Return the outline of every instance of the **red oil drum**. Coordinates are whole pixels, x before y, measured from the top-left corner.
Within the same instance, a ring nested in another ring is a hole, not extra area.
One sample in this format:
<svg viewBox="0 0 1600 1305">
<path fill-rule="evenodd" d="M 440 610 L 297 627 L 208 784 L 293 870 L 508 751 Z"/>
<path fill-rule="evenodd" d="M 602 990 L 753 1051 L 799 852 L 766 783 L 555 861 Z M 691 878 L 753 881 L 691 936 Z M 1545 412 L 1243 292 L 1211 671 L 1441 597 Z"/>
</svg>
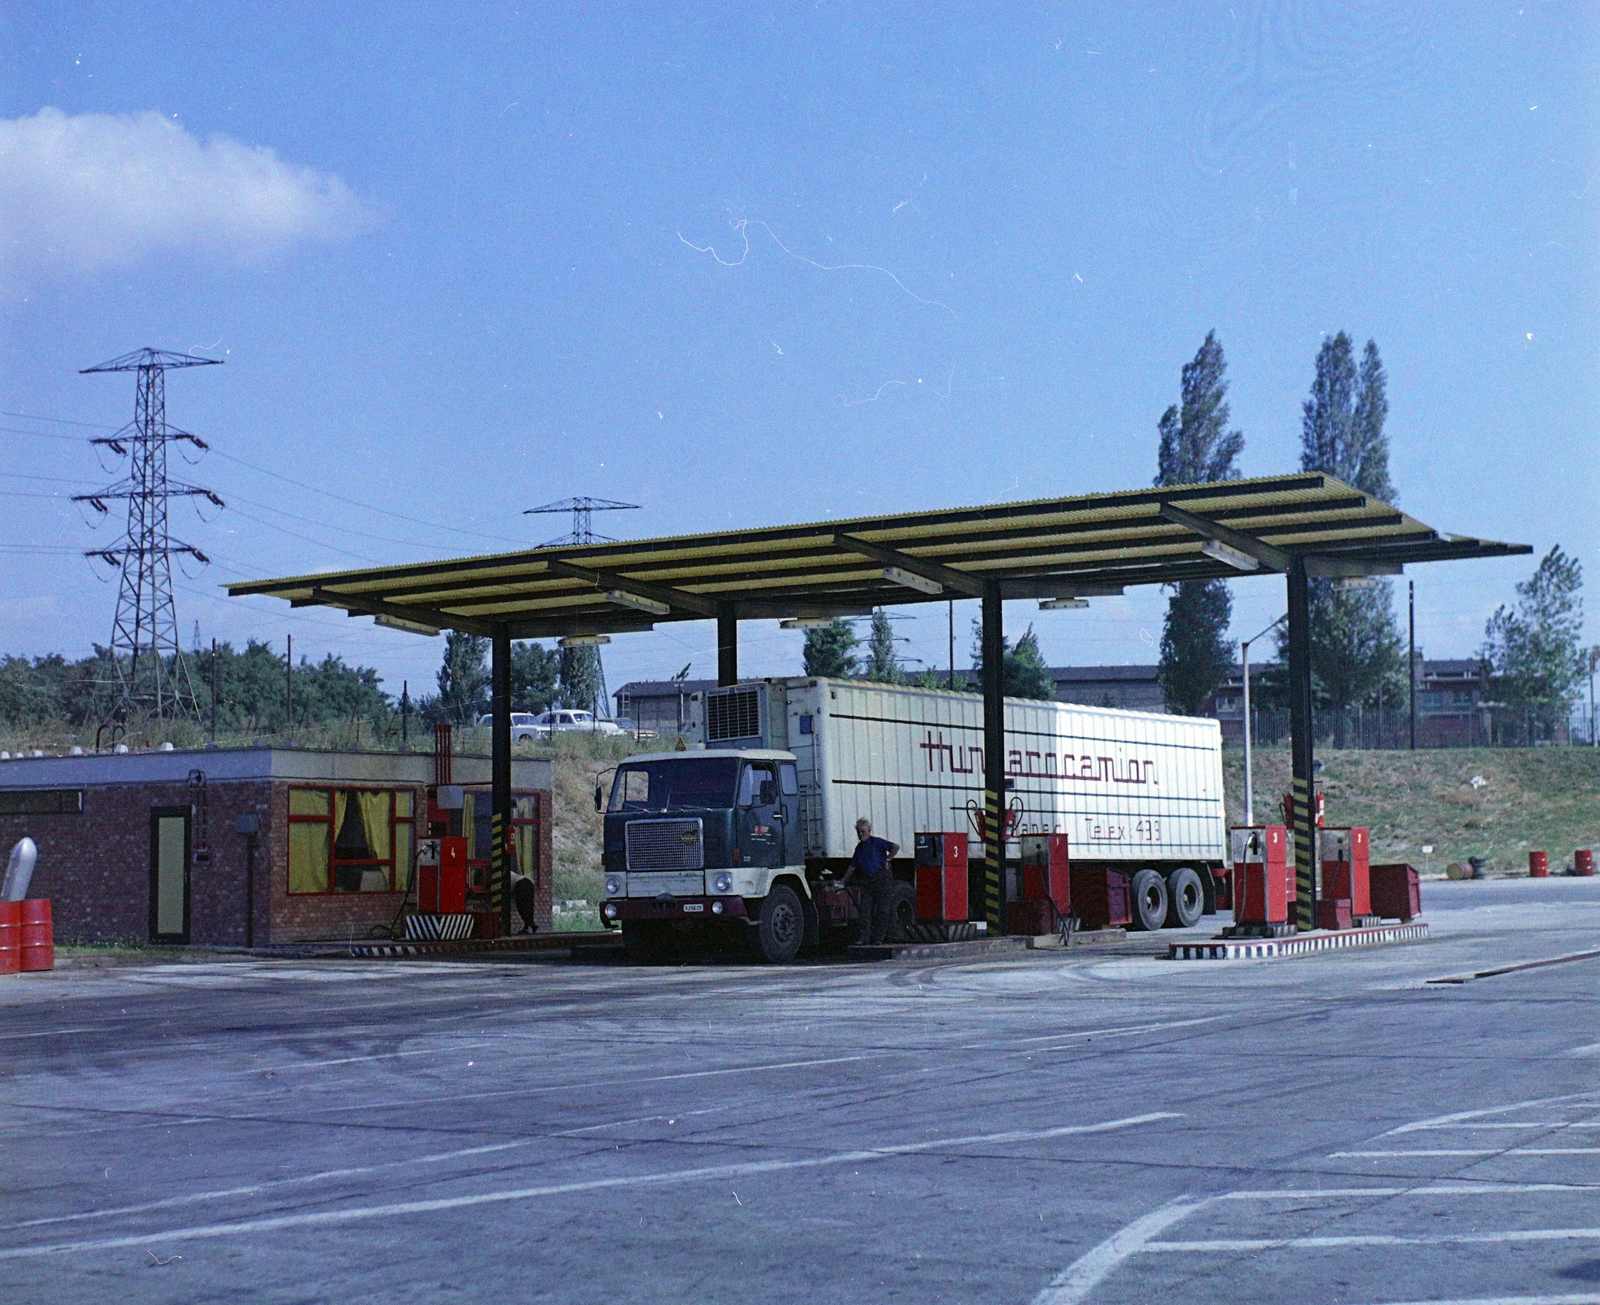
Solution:
<svg viewBox="0 0 1600 1305">
<path fill-rule="evenodd" d="M 21 907 L 21 935 L 20 968 L 22 972 L 46 971 L 54 969 L 53 929 L 50 899 L 26 899 L 17 905 Z"/>
<path fill-rule="evenodd" d="M 1573 872 L 1574 876 L 1590 877 L 1594 875 L 1594 855 L 1591 849 L 1579 849 L 1574 852 L 1574 867 Z"/>
<path fill-rule="evenodd" d="M 13 974 L 19 972 L 21 967 L 22 914 L 22 902 L 0 902 L 0 974 Z"/>
<path fill-rule="evenodd" d="M 1529 851 L 1529 877 L 1548 877 L 1548 859 L 1546 851 Z"/>
</svg>

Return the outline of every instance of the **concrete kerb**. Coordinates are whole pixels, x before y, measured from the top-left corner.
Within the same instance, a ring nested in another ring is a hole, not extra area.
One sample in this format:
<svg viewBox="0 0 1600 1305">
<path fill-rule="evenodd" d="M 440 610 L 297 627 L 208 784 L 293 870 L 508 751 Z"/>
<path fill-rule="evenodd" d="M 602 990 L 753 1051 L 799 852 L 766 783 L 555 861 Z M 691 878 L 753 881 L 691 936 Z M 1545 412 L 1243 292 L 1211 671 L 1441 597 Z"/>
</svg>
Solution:
<svg viewBox="0 0 1600 1305">
<path fill-rule="evenodd" d="M 1423 920 L 1408 923 L 1338 931 L 1316 931 L 1278 939 L 1258 938 L 1216 939 L 1197 942 L 1176 942 L 1169 945 L 1168 960 L 1251 960 L 1284 958 L 1346 949 L 1425 940 L 1430 937 L 1429 926 Z"/>
</svg>

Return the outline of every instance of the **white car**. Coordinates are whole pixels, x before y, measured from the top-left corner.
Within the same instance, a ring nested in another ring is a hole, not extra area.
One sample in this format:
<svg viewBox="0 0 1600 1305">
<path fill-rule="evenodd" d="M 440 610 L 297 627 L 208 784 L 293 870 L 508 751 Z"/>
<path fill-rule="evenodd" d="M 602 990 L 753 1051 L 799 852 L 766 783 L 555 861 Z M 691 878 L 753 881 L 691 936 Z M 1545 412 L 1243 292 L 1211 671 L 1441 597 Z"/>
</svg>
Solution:
<svg viewBox="0 0 1600 1305">
<path fill-rule="evenodd" d="M 547 726 L 539 724 L 545 717 L 525 712 L 513 712 L 511 715 L 512 741 L 549 737 L 550 730 Z M 476 722 L 479 727 L 493 727 L 493 714 L 486 713 L 480 716 Z"/>
</svg>

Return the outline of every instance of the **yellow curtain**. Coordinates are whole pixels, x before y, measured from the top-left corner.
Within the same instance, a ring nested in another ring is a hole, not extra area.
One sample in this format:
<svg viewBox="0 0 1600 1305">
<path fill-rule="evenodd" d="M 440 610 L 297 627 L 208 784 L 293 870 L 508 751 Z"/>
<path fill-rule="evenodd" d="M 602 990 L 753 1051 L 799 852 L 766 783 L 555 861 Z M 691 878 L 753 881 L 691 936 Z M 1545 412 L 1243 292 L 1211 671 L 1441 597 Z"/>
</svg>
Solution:
<svg viewBox="0 0 1600 1305">
<path fill-rule="evenodd" d="M 367 834 L 369 847 L 375 860 L 389 860 L 391 853 L 391 794 L 387 791 L 372 792 L 364 791 L 353 795 L 358 799 Z"/>
<path fill-rule="evenodd" d="M 291 822 L 289 826 L 288 859 L 289 880 L 288 891 L 292 893 L 327 892 L 330 888 L 329 865 L 329 826 L 321 822 Z"/>
<path fill-rule="evenodd" d="M 468 791 L 463 794 L 464 802 L 462 814 L 462 830 L 467 842 L 466 857 L 470 860 L 478 859 L 482 856 L 487 859 L 487 850 L 481 853 L 476 849 L 475 793 Z"/>
<path fill-rule="evenodd" d="M 408 877 L 412 871 L 412 851 L 413 827 L 410 822 L 396 822 L 394 829 L 394 846 L 393 890 L 404 891 L 408 886 L 409 881 Z"/>
<path fill-rule="evenodd" d="M 329 795 L 326 790 L 312 789 L 292 789 L 289 795 L 289 814 L 297 816 L 319 816 L 326 817 L 329 813 L 328 799 Z"/>
</svg>

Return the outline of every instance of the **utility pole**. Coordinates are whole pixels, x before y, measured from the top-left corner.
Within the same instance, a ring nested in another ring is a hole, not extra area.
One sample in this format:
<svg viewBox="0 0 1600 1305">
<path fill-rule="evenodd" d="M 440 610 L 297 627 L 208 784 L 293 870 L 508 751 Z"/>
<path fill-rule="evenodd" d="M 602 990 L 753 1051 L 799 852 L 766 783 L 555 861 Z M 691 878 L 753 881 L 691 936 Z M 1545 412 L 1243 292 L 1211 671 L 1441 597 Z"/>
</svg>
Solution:
<svg viewBox="0 0 1600 1305">
<path fill-rule="evenodd" d="M 584 546 L 599 542 L 616 542 L 609 537 L 595 534 L 592 527 L 593 511 L 638 510 L 640 505 L 579 495 L 525 510 L 524 515 L 571 512 L 573 529 L 567 534 L 547 541 L 537 547 Z M 587 704 L 597 723 L 602 718 L 610 718 L 611 713 L 602 658 L 598 647 L 583 646 L 568 650 L 580 663 L 579 670 L 589 669 L 590 673 L 582 677 L 593 685 L 593 701 Z M 568 703 L 569 708 L 579 706 L 575 703 Z"/>
<path fill-rule="evenodd" d="M 1240 643 L 1241 652 L 1244 765 L 1244 826 L 1254 825 L 1253 812 L 1252 732 L 1250 691 L 1249 646 L 1272 631 L 1286 619 L 1286 613 L 1255 636 Z"/>
<path fill-rule="evenodd" d="M 287 643 L 286 656 L 286 695 L 285 700 L 286 722 L 285 729 L 292 728 L 293 723 L 292 706 L 292 672 L 293 668 L 292 651 L 292 634 L 286 636 Z"/>
<path fill-rule="evenodd" d="M 211 696 L 211 706 L 210 739 L 212 743 L 216 743 L 218 712 L 218 647 L 217 640 L 213 637 L 211 652 L 210 680 Z"/>
<path fill-rule="evenodd" d="M 410 709 L 410 703 L 408 691 L 408 681 L 403 681 L 403 688 L 401 702 L 402 728 L 402 740 L 403 748 L 408 750 L 408 729 Z"/>
<path fill-rule="evenodd" d="M 1408 674 L 1409 746 L 1410 750 L 1416 750 L 1416 685 L 1417 671 L 1415 641 L 1415 600 L 1414 581 L 1408 581 L 1408 621 L 1409 625 Z"/>
<path fill-rule="evenodd" d="M 206 499 L 220 509 L 224 501 L 209 489 L 171 480 L 168 475 L 168 445 L 184 441 L 203 453 L 209 447 L 203 440 L 166 423 L 165 370 L 221 364 L 219 360 L 145 348 L 84 370 L 80 373 L 136 372 L 136 408 L 133 422 L 113 435 L 90 442 L 130 461 L 127 476 L 96 492 L 72 497 L 102 515 L 109 514 L 108 500 L 127 501 L 126 533 L 108 547 L 86 551 L 86 556 L 119 568 L 121 575 L 110 650 L 120 690 L 110 718 L 119 720 L 142 710 L 157 719 L 199 717 L 199 707 L 179 640 L 172 584 L 172 556 L 186 554 L 203 564 L 209 560 L 200 550 L 171 537 L 168 526 L 168 500 L 174 496 Z"/>
<path fill-rule="evenodd" d="M 954 635 L 953 612 L 953 600 L 947 601 L 949 677 L 947 687 L 953 690 L 955 686 L 954 677 Z"/>
</svg>

